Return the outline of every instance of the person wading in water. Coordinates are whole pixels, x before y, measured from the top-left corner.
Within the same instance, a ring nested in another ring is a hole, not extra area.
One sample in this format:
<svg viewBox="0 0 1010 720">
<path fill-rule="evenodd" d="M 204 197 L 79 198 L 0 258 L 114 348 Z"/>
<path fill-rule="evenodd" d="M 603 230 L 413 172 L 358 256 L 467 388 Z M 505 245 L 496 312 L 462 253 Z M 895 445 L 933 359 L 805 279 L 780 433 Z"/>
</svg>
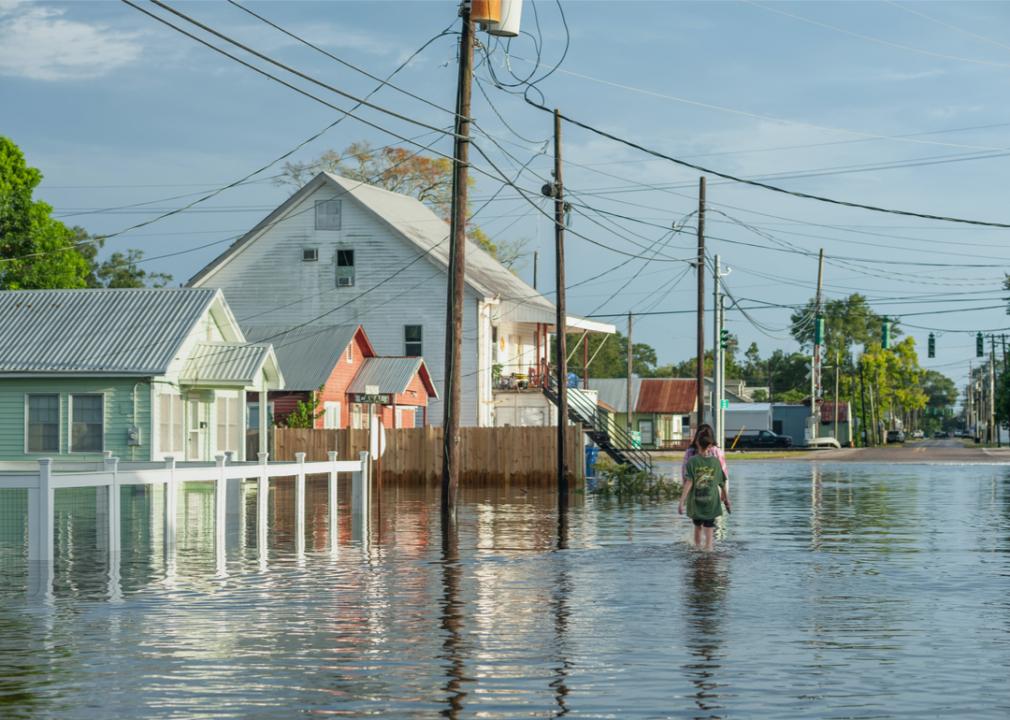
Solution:
<svg viewBox="0 0 1010 720">
<path fill-rule="evenodd" d="M 691 445 L 685 453 L 682 468 L 683 487 L 678 510 L 681 515 L 686 512 L 694 524 L 694 545 L 712 549 L 715 519 L 722 515 L 722 507 L 724 503 L 727 511 L 731 512 L 728 476 L 724 454 L 715 443 L 713 430 L 709 424 L 702 424 L 698 429 Z"/>
</svg>

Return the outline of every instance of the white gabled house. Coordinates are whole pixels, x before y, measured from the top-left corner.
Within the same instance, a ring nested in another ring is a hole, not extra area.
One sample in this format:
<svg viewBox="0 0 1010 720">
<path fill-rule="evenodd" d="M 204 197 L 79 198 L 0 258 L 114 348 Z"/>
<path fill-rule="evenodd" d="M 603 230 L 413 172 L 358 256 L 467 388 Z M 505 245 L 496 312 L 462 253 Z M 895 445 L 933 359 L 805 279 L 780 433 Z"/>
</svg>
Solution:
<svg viewBox="0 0 1010 720">
<path fill-rule="evenodd" d="M 348 324 L 363 325 L 379 355 L 424 356 L 441 399 L 445 397 L 443 380 L 449 245 L 447 223 L 414 198 L 328 173 L 320 173 L 191 279 L 190 286 L 223 289 L 241 326 L 269 325 L 294 328 Z M 461 421 L 464 425 L 537 425 L 554 423 L 552 407 L 536 387 L 549 366 L 550 335 L 554 332 L 555 308 L 552 303 L 468 239 L 466 253 L 466 285 L 463 330 Z M 614 326 L 569 315 L 567 320 L 570 332 L 614 333 Z M 434 400 L 428 410 L 433 424 L 441 424 L 442 404 Z"/>
</svg>

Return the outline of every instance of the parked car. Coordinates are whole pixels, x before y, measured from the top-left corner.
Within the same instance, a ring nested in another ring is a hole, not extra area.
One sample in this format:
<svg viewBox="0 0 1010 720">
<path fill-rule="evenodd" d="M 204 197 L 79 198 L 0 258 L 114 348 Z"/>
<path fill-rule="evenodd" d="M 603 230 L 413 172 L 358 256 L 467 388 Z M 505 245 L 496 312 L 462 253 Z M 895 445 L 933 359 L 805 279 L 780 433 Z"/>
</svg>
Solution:
<svg viewBox="0 0 1010 720">
<path fill-rule="evenodd" d="M 936 439 L 942 439 L 951 437 L 951 433 L 944 431 L 937 431 L 932 435 Z"/>
<path fill-rule="evenodd" d="M 835 437 L 819 437 L 811 440 L 807 443 L 806 447 L 813 449 L 841 449 L 841 444 Z"/>
<path fill-rule="evenodd" d="M 732 440 L 728 442 L 730 447 L 752 449 L 788 448 L 792 446 L 793 442 L 791 437 L 782 435 L 766 430 L 761 430 L 756 433 L 741 434 L 734 444 Z"/>
<path fill-rule="evenodd" d="M 911 433 L 911 439 L 922 439 L 925 437 L 925 433 L 921 430 L 916 430 Z"/>
<path fill-rule="evenodd" d="M 887 432 L 887 443 L 896 443 L 900 444 L 905 442 L 905 433 L 900 430 L 891 430 Z"/>
</svg>

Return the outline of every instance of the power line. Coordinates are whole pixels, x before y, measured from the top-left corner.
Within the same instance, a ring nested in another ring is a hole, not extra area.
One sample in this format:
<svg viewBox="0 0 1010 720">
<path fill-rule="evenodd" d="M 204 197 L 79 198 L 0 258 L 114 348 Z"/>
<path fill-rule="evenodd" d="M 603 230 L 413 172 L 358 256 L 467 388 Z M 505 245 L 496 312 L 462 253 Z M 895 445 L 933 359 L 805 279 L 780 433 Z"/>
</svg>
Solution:
<svg viewBox="0 0 1010 720">
<path fill-rule="evenodd" d="M 911 211 L 899 210 L 849 201 L 840 200 L 810 193 L 786 189 L 760 181 L 746 179 L 724 172 L 715 170 L 650 149 L 636 142 L 618 136 L 575 119 L 560 112 L 561 118 L 572 124 L 598 135 L 639 150 L 650 155 L 665 159 L 680 166 L 687 167 L 706 174 L 710 174 L 740 183 L 791 196 L 841 206 L 889 214 L 981 226 L 1010 229 L 1010 223 L 993 222 Z M 545 112 L 554 112 L 545 106 L 535 103 L 527 98 L 529 104 Z"/>
</svg>

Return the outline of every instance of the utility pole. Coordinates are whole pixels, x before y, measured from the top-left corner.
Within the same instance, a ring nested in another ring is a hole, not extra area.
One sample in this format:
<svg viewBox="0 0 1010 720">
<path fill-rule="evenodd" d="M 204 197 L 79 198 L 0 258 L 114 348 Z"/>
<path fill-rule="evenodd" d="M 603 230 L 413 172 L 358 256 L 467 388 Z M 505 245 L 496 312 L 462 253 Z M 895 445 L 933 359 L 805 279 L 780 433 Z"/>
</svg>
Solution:
<svg viewBox="0 0 1010 720">
<path fill-rule="evenodd" d="M 720 392 L 719 397 L 718 416 L 719 430 L 716 440 L 720 447 L 725 447 L 725 411 L 723 407 L 722 400 L 724 399 L 726 382 L 725 377 L 725 352 L 720 352 L 720 359 L 718 367 L 719 383 Z M 716 311 L 719 317 L 720 339 L 721 341 L 721 331 L 725 323 L 725 295 L 720 292 L 718 305 Z"/>
<path fill-rule="evenodd" d="M 559 512 L 564 512 L 567 508 L 569 490 L 566 445 L 566 435 L 568 419 L 567 380 L 567 353 L 566 334 L 567 330 L 566 309 L 564 244 L 564 220 L 565 206 L 563 194 L 561 130 L 561 119 L 559 111 L 554 109 L 554 191 L 555 223 L 556 280 L 556 323 L 558 354 L 557 370 L 558 400 L 557 467 Z"/>
<path fill-rule="evenodd" d="M 990 335 L 991 345 L 989 383 L 989 394 L 990 400 L 989 404 L 990 414 L 990 445 L 995 438 L 996 447 L 1001 447 L 1001 443 L 999 435 L 999 429 L 996 423 L 996 401 L 995 386 L 996 366 L 995 343 L 995 337 L 993 334 Z"/>
<path fill-rule="evenodd" d="M 721 348 L 722 340 L 721 334 L 722 326 L 722 319 L 720 315 L 720 285 L 719 281 L 720 269 L 720 257 L 717 253 L 713 259 L 713 382 L 711 398 L 712 420 L 716 443 L 722 446 L 720 440 L 722 432 L 721 417 L 721 405 L 722 391 L 720 373 L 722 354 Z"/>
<path fill-rule="evenodd" d="M 631 436 L 632 428 L 632 384 L 633 362 L 633 348 L 632 341 L 633 319 L 632 313 L 628 312 L 628 323 L 626 369 L 626 406 L 627 410 L 626 417 L 626 426 L 629 437 Z"/>
<path fill-rule="evenodd" d="M 838 440 L 839 406 L 839 394 L 840 386 L 839 382 L 840 360 L 840 351 L 836 349 L 835 376 L 834 405 L 834 424 L 833 437 Z"/>
<path fill-rule="evenodd" d="M 811 363 L 811 398 L 809 428 L 809 439 L 814 440 L 818 434 L 819 419 L 817 415 L 817 399 L 819 394 L 821 381 L 820 375 L 821 369 L 820 355 L 821 351 L 819 332 L 822 326 L 820 321 L 821 315 L 821 298 L 823 271 L 824 252 L 822 247 L 819 253 L 818 269 L 815 302 L 815 335 L 813 345 L 813 351 Z"/>
<path fill-rule="evenodd" d="M 538 264 L 539 252 L 534 250 L 533 257 L 533 279 L 532 286 L 535 291 L 537 289 L 538 281 Z"/>
<path fill-rule="evenodd" d="M 706 180 L 703 175 L 699 180 L 699 204 L 697 222 L 697 362 L 696 376 L 697 386 L 698 426 L 704 422 L 704 404 L 705 400 L 704 375 L 704 302 L 705 248 L 704 230 L 705 220 Z"/>
<path fill-rule="evenodd" d="M 966 398 L 967 404 L 965 421 L 966 427 L 966 431 L 971 429 L 973 417 L 973 404 L 974 386 L 972 363 L 969 360 L 969 367 L 968 384 L 966 390 Z"/>
<path fill-rule="evenodd" d="M 463 322 L 468 166 L 474 29 L 471 17 L 470 3 L 464 2 L 461 6 L 462 29 L 460 42 L 458 82 L 456 107 L 450 231 L 449 285 L 448 289 L 445 358 L 445 392 L 441 509 L 443 521 L 450 519 L 455 512 L 459 480 L 459 446 L 462 326 Z"/>
<path fill-rule="evenodd" d="M 869 445 L 869 440 L 868 427 L 866 423 L 866 406 L 865 375 L 861 356 L 859 362 L 861 402 L 861 414 L 862 426 L 861 430 L 862 436 L 862 444 L 864 448 Z"/>
</svg>

